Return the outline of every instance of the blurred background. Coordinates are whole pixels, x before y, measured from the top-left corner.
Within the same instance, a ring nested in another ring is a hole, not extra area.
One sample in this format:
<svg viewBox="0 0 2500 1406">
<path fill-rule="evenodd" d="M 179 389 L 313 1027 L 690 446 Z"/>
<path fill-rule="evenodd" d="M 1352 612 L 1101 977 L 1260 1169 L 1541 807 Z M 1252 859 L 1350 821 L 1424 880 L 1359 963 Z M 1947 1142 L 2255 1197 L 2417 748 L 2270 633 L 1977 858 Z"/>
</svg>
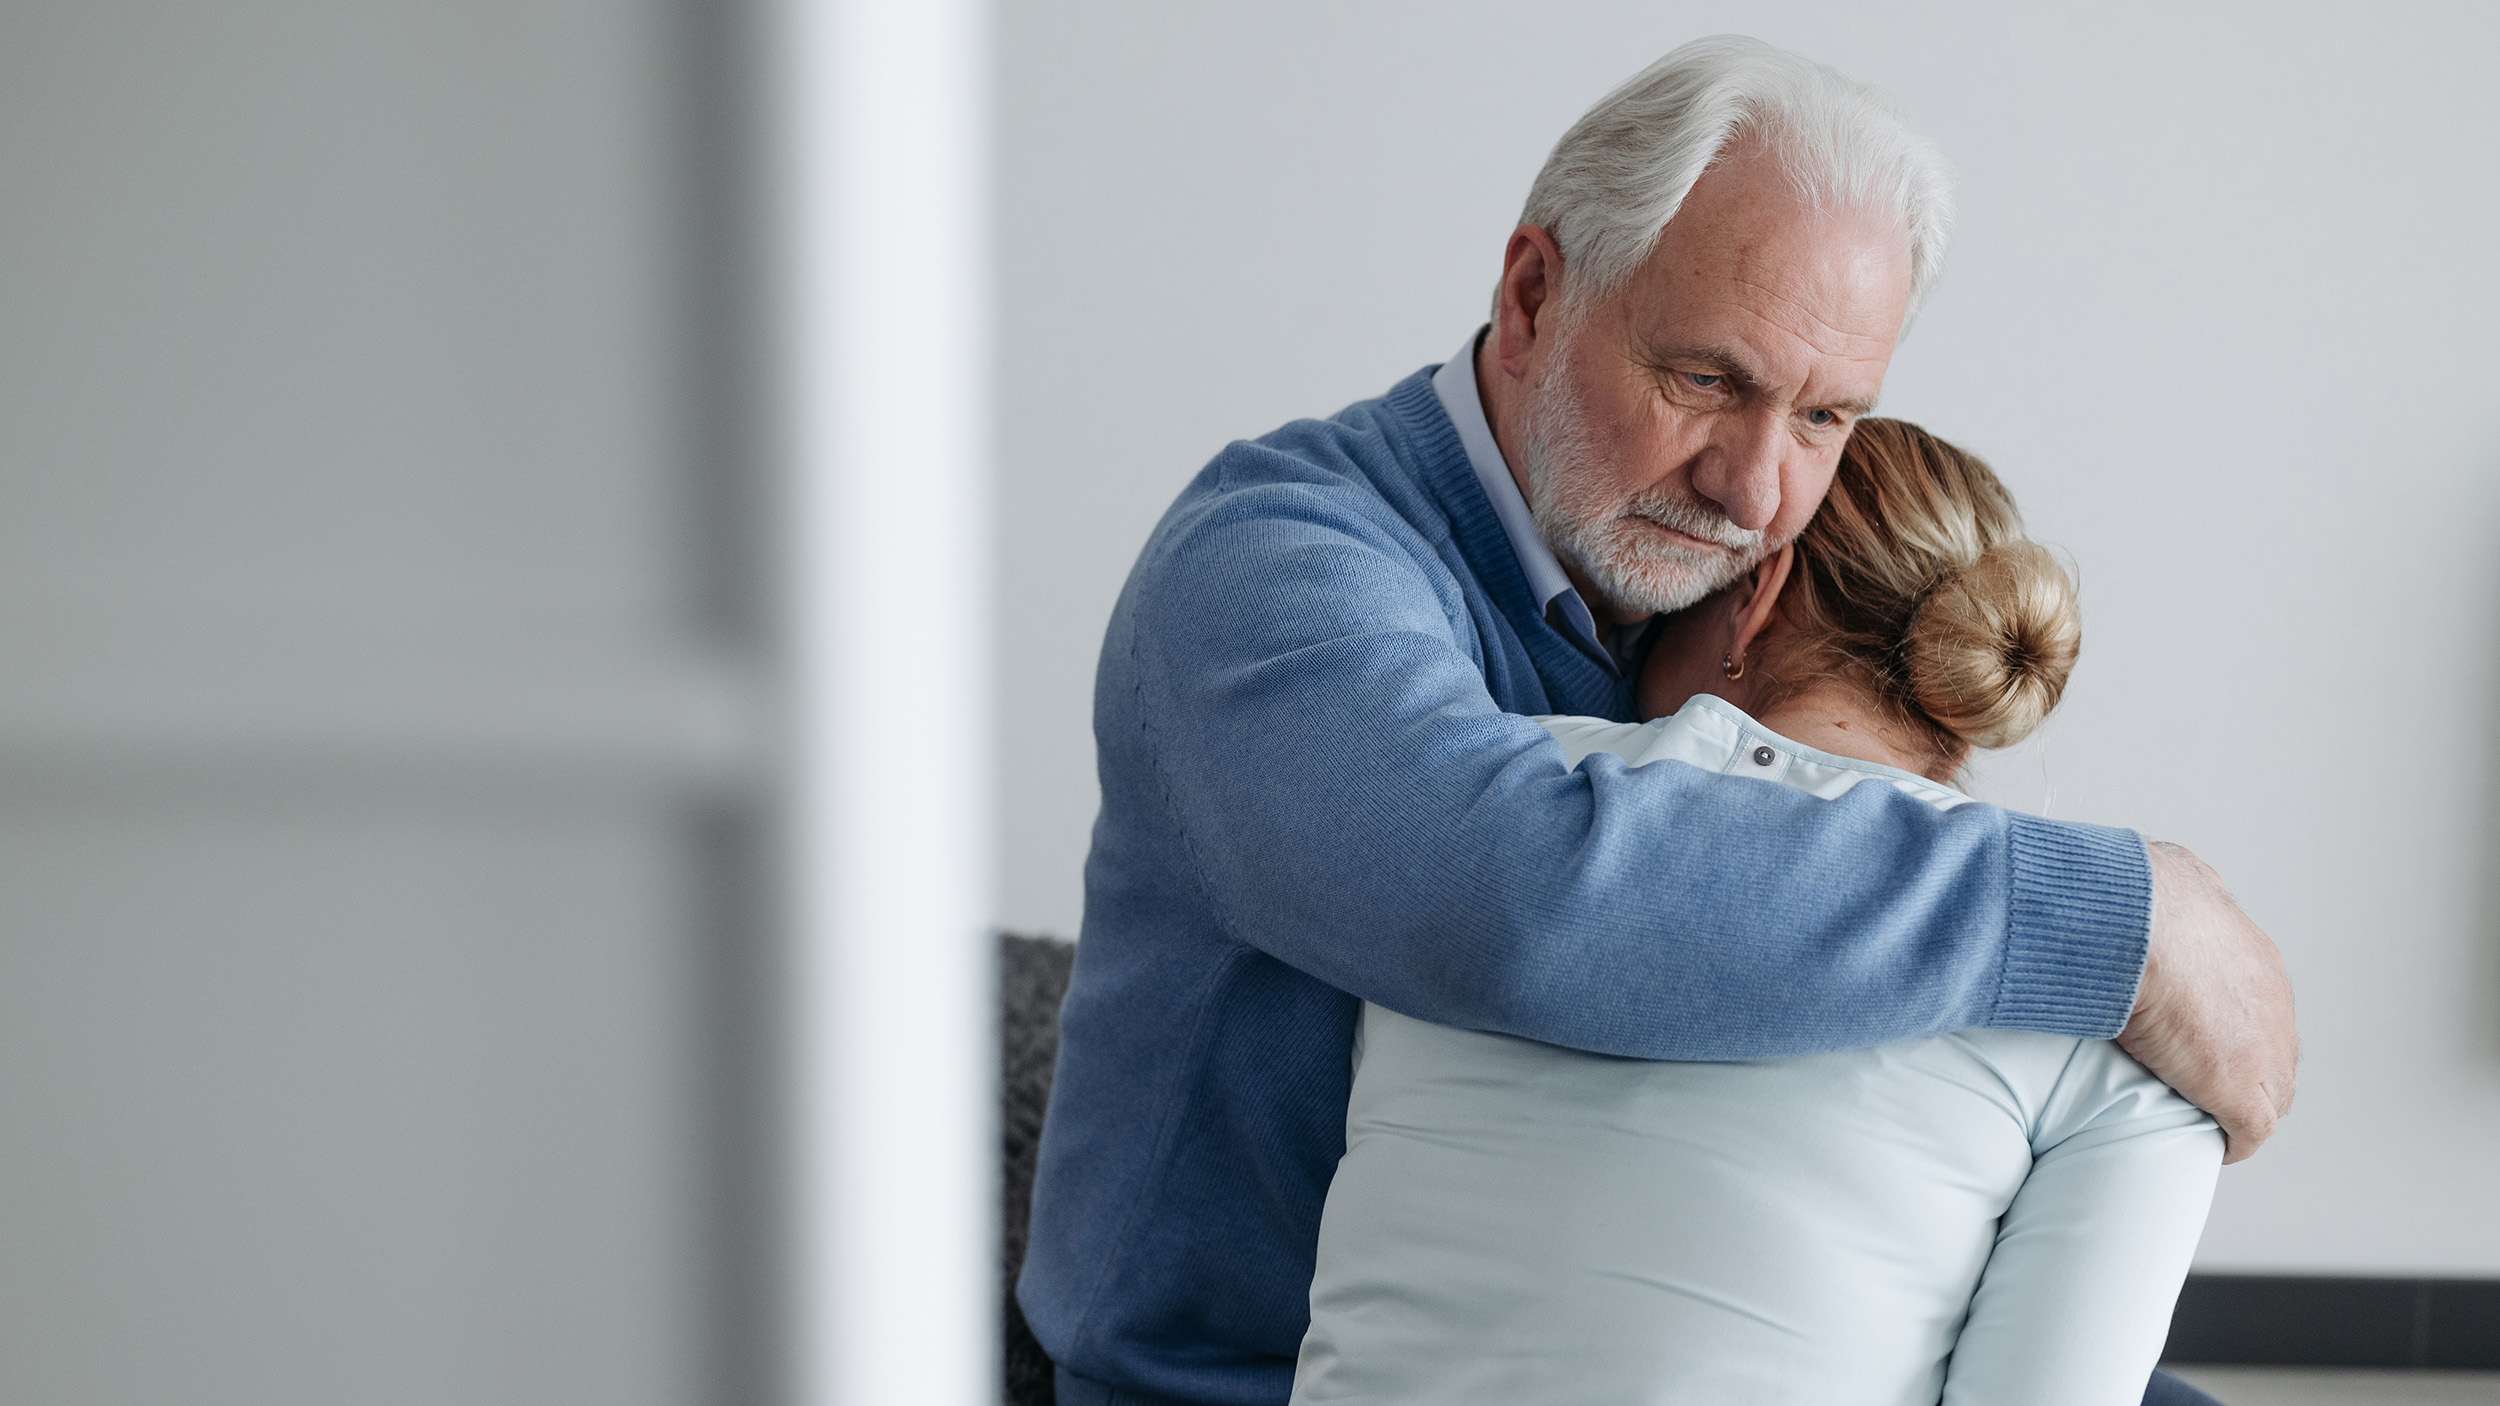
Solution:
<svg viewBox="0 0 2500 1406">
<path fill-rule="evenodd" d="M 2035 7 L 1901 3 L 957 3 L 933 53 L 982 82 L 935 156 L 983 183 L 952 218 L 979 324 L 901 359 L 994 448 L 986 473 L 936 463 L 989 507 L 869 543 L 790 528 L 791 483 L 877 467 L 814 451 L 790 388 L 810 342 L 813 267 L 926 232 L 872 183 L 833 190 L 823 224 L 779 216 L 810 177 L 804 100 L 899 40 L 865 22 L 812 67 L 784 5 L 673 0 L 0 0 L 0 1402 L 759 1402 L 830 1394 L 804 1360 L 815 1218 L 895 1219 L 789 1151 L 812 1117 L 954 1162 L 916 1216 L 989 1230 L 958 1133 L 984 1126 L 949 1069 L 989 1058 L 959 1023 L 906 1025 L 873 1074 L 926 1117 L 803 1097 L 829 1004 L 791 995 L 811 944 L 892 952 L 933 1009 L 985 1009 L 971 931 L 939 953 L 810 916 L 781 873 L 826 746 L 950 747 L 893 723 L 920 708 L 996 731 L 986 801 L 928 822 L 944 856 L 875 882 L 924 886 L 1010 930 L 1074 936 L 1094 793 L 1088 712 L 1095 649 L 1126 566 L 1171 495 L 1222 443 L 1376 394 L 1473 332 L 1525 187 L 1555 136 L 1597 95 L 1682 40 L 1741 29 L 1885 85 L 1960 169 L 1962 220 L 1943 282 L 1895 361 L 1884 406 L 1983 453 L 2083 574 L 2088 649 L 2060 719 L 1980 774 L 1993 799 L 2180 839 L 2215 863 L 2290 959 L 2307 1041 L 2300 1109 L 2261 1158 L 2225 1173 L 2201 1269 L 2500 1277 L 2500 833 L 2492 723 L 2500 696 L 2499 89 L 2486 74 L 2500 12 L 2475 3 Z M 914 620 L 921 552 L 986 562 L 973 606 L 915 634 L 967 690 L 810 691 L 811 613 Z M 844 131 L 908 154 L 927 126 L 853 105 Z M 868 573 L 843 608 L 807 593 L 811 550 Z M 980 1343 L 989 1308 L 895 1296 Z M 839 1236 L 872 1286 L 910 1251 Z M 878 793 L 835 776 L 818 802 L 873 813 Z"/>
<path fill-rule="evenodd" d="M 727 37 L 702 7 L 652 3 L 50 3 L 0 4 L 0 1398 L 13 1403 L 670 1402 L 754 1396 L 758 1149 L 756 855 L 765 822 L 767 611 L 754 536 L 756 448 L 737 370 L 737 156 Z"/>
</svg>

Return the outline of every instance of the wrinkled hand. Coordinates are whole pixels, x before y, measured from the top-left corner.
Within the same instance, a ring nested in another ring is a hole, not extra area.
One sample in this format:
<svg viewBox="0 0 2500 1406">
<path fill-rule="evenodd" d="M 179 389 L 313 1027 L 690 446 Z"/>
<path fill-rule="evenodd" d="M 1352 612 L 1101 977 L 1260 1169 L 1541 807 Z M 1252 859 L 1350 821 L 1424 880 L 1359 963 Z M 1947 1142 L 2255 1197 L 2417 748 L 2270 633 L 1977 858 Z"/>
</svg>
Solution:
<svg viewBox="0 0 2500 1406">
<path fill-rule="evenodd" d="M 2216 872 L 2183 847 L 2157 840 L 2150 845 L 2155 889 L 2147 964 L 2131 1019 L 2119 1038 L 2120 1045 L 2178 1092 L 2214 1117 L 2226 1135 L 2225 1163 L 2244 1160 L 2269 1138 L 2292 1102 L 2298 1057 L 2292 994 L 2282 959 L 2274 943 L 2237 907 Z"/>
</svg>

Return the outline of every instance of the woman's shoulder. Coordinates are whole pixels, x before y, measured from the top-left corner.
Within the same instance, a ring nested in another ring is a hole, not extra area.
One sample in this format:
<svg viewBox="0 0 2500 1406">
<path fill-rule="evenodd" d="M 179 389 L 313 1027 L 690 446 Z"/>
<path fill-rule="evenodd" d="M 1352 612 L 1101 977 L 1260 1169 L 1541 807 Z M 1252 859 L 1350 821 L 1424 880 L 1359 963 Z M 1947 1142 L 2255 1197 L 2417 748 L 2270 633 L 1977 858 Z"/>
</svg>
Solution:
<svg viewBox="0 0 2500 1406">
<path fill-rule="evenodd" d="M 1880 780 L 1943 810 L 1971 803 L 1973 798 L 1916 774 L 1875 763 L 1827 753 L 1777 734 L 1734 705 L 1712 694 L 1697 694 L 1673 715 L 1641 723 L 1620 723 L 1592 717 L 1552 716 L 1536 718 L 1564 747 L 1567 766 L 1576 768 L 1591 754 L 1615 755 L 1629 767 L 1674 760 L 1710 771 L 1775 782 L 1825 798 L 1835 797 L 1864 782 Z"/>
<path fill-rule="evenodd" d="M 2034 1144 L 2039 1152 L 2063 1143 L 2140 1135 L 2148 1131 L 2172 1128 L 2217 1128 L 2210 1116 L 2189 1102 L 2111 1040 L 2078 1040 L 2075 1054 L 2057 1082 Z"/>
<path fill-rule="evenodd" d="M 2077 1138 L 2132 1135 L 2152 1128 L 2213 1126 L 2210 1117 L 2170 1088 L 2113 1041 L 2010 1030 L 1974 1029 L 1947 1037 L 1990 1066 L 2029 1108 L 2035 1154 Z"/>
<path fill-rule="evenodd" d="M 1599 754 L 1613 755 L 1632 767 L 1669 759 L 1700 765 L 1705 763 L 1709 749 L 1704 740 L 1673 726 L 1675 719 L 1661 719 L 1646 723 L 1619 722 L 1592 716 L 1550 715 L 1535 718 L 1563 747 L 1566 768 L 1578 768 L 1587 757 Z"/>
</svg>

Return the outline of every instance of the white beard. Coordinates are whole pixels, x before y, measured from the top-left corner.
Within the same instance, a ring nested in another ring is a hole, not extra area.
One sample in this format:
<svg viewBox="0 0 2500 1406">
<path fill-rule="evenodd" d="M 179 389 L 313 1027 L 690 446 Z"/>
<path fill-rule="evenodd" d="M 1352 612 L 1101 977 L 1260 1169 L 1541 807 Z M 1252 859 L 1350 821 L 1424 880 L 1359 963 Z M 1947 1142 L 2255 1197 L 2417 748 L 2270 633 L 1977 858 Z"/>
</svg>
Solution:
<svg viewBox="0 0 2500 1406">
<path fill-rule="evenodd" d="M 1698 602 L 1734 582 L 1763 557 L 1767 539 L 1761 531 L 1739 528 L 1714 504 L 1687 489 L 1662 484 L 1626 498 L 1608 498 L 1594 467 L 1597 456 L 1583 400 L 1567 369 L 1577 328 L 1567 321 L 1558 328 L 1554 354 L 1523 402 L 1520 441 L 1532 514 L 1551 550 L 1592 584 L 1614 611 L 1636 615 L 1674 612 Z M 1700 549 L 1659 534 L 1656 524 L 1725 549 Z"/>
</svg>

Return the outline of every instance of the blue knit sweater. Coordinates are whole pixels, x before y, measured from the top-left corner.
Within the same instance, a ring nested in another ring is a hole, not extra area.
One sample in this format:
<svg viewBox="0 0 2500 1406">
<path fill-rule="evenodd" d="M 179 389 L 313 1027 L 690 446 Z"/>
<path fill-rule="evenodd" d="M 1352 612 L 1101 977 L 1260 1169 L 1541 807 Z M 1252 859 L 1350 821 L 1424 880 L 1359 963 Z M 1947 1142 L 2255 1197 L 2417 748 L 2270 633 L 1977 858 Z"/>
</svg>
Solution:
<svg viewBox="0 0 2500 1406">
<path fill-rule="evenodd" d="M 2150 870 L 2136 834 L 1970 806 L 1942 813 L 1890 787 L 1861 787 L 1834 801 L 1670 763 L 1630 770 L 1606 756 L 1573 771 L 1535 713 L 1631 717 L 1631 690 L 1546 625 L 1425 371 L 1376 400 L 1228 447 L 1188 486 L 1151 536 L 1115 608 L 1098 669 L 1095 721 L 1102 799 L 1086 873 L 1085 915 L 1042 1149 L 1020 1305 L 1061 1370 L 1062 1403 L 1284 1403 L 1306 1318 L 1318 1217 L 1342 1144 L 1358 998 L 1422 1019 L 1632 1057 L 1717 1060 L 1834 1050 L 1978 1026 L 2108 1037 L 2127 1020 L 2146 947 Z"/>
</svg>

